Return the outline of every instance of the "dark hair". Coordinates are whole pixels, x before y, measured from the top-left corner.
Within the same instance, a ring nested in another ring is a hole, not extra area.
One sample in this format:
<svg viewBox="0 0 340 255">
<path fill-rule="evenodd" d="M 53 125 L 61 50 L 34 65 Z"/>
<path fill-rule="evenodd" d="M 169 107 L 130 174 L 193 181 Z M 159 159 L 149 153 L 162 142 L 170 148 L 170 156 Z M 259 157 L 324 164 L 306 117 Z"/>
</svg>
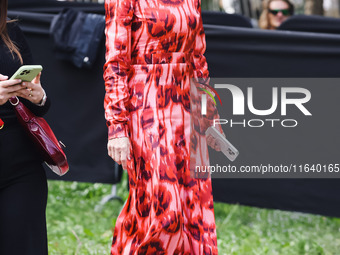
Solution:
<svg viewBox="0 0 340 255">
<path fill-rule="evenodd" d="M 18 48 L 13 42 L 10 38 L 7 31 L 7 23 L 13 21 L 8 21 L 7 18 L 7 12 L 8 0 L 0 0 L 0 37 L 10 51 L 14 59 L 14 54 L 16 54 L 22 64 L 23 62 L 23 61 L 22 57 Z"/>
<path fill-rule="evenodd" d="M 276 1 L 282 1 L 288 4 L 289 8 L 290 15 L 293 15 L 294 13 L 294 5 L 288 0 L 264 0 L 263 3 L 263 10 L 261 15 L 259 19 L 259 27 L 263 29 L 270 29 L 269 18 L 268 19 L 269 11 L 269 7 L 271 2 Z"/>
</svg>

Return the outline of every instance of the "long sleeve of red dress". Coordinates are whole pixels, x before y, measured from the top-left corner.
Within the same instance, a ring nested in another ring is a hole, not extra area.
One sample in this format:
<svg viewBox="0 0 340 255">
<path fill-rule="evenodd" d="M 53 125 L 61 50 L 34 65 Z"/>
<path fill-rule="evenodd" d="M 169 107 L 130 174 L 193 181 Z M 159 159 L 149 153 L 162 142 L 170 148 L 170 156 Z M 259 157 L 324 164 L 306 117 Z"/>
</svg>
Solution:
<svg viewBox="0 0 340 255">
<path fill-rule="evenodd" d="M 105 115 L 107 122 L 109 139 L 121 137 L 128 137 L 128 129 L 129 113 L 127 106 L 129 101 L 128 78 L 130 70 L 131 58 L 131 23 L 133 15 L 133 1 L 107 0 L 109 1 L 105 1 L 106 17 L 106 27 L 105 31 L 106 39 L 106 62 L 104 66 L 104 76 L 106 93 L 104 101 Z"/>
<path fill-rule="evenodd" d="M 205 88 L 209 89 L 212 94 L 212 95 L 216 95 L 213 91 L 208 88 L 214 85 L 209 83 L 210 81 L 208 66 L 206 59 L 204 55 L 206 48 L 206 38 L 203 26 L 202 16 L 200 16 L 198 27 L 198 32 L 195 39 L 195 44 L 193 53 L 194 59 L 194 76 L 200 83 L 205 84 Z M 215 119 L 220 119 L 220 116 L 211 98 L 208 96 L 207 98 L 208 102 L 208 106 L 214 107 L 214 110 L 209 112 L 213 113 L 209 116 L 205 116 L 209 121 L 208 127 L 209 126 L 213 125 L 212 120 Z M 217 124 L 217 129 L 223 134 L 223 130 L 220 124 Z M 201 8 L 199 4 L 198 8 L 198 12 L 201 13 Z"/>
<path fill-rule="evenodd" d="M 195 40 L 194 53 L 193 51 L 194 61 L 194 77 L 197 78 L 204 79 L 204 80 L 209 78 L 209 76 L 208 65 L 205 57 L 204 54 L 206 50 L 206 43 L 205 34 L 203 26 L 202 16 L 200 16 L 198 26 L 197 34 Z M 201 9 L 200 4 L 197 8 L 197 12 L 201 13 Z"/>
</svg>

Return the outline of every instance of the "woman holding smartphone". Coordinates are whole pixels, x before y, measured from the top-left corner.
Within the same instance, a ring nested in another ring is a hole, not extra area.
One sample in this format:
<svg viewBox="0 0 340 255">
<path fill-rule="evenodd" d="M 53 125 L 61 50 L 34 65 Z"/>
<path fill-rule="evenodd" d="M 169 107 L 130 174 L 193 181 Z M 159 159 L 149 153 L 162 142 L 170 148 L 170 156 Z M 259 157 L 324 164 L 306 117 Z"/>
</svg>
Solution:
<svg viewBox="0 0 340 255">
<path fill-rule="evenodd" d="M 17 96 L 35 114 L 41 116 L 47 112 L 50 104 L 40 82 L 40 74 L 31 82 L 21 82 L 21 80 L 8 80 L 21 65 L 33 64 L 30 50 L 21 30 L 16 23 L 7 20 L 7 0 L 0 0 L 0 120 L 0 235 L 0 254 L 7 255 L 48 255 L 45 212 L 47 200 L 47 180 L 42 164 L 42 159 L 32 143 L 18 122 L 13 107 L 8 101 L 10 97 Z"/>
</svg>

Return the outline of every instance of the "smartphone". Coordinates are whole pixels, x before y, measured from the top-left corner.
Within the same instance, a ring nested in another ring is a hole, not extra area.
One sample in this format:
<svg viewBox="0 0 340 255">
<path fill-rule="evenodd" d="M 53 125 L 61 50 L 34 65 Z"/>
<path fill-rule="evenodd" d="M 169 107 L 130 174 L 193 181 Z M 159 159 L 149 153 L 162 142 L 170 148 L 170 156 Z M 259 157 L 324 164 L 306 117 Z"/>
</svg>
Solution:
<svg viewBox="0 0 340 255">
<path fill-rule="evenodd" d="M 234 161 L 237 157 L 239 155 L 239 151 L 220 133 L 214 126 L 210 126 L 206 131 L 206 136 L 210 135 L 215 138 L 223 153 L 229 160 Z"/>
<path fill-rule="evenodd" d="M 27 82 L 31 82 L 42 70 L 43 69 L 41 65 L 23 65 L 18 69 L 10 79 L 11 80 L 16 79 L 20 79 L 23 81 Z"/>
</svg>

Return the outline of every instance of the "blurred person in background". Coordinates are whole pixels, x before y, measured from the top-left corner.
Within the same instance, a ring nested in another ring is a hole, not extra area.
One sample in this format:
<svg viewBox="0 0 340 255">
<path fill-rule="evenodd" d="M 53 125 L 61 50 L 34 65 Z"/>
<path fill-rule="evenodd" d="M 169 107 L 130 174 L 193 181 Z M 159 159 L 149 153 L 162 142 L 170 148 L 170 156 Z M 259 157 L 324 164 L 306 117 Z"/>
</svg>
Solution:
<svg viewBox="0 0 340 255">
<path fill-rule="evenodd" d="M 263 29 L 269 29 L 273 30 L 278 28 L 281 24 L 294 14 L 294 5 L 288 0 L 265 0 L 263 3 L 263 11 L 260 17 L 259 22 L 259 27 Z"/>
<path fill-rule="evenodd" d="M 42 158 L 18 121 L 13 107 L 8 101 L 10 97 L 16 96 L 20 97 L 20 101 L 36 115 L 41 116 L 47 112 L 50 104 L 40 82 L 40 74 L 31 82 L 22 82 L 18 79 L 8 80 L 21 65 L 28 65 L 33 64 L 31 52 L 22 32 L 16 22 L 7 20 L 7 0 L 0 0 L 0 255 L 48 255 L 45 211 L 47 202 L 47 178 L 42 163 Z"/>
</svg>

